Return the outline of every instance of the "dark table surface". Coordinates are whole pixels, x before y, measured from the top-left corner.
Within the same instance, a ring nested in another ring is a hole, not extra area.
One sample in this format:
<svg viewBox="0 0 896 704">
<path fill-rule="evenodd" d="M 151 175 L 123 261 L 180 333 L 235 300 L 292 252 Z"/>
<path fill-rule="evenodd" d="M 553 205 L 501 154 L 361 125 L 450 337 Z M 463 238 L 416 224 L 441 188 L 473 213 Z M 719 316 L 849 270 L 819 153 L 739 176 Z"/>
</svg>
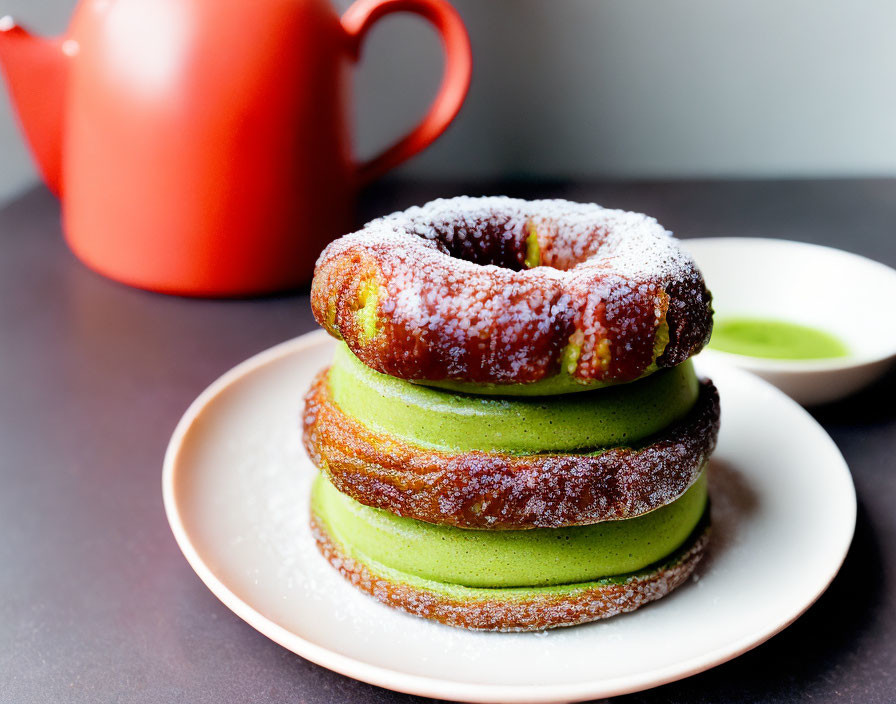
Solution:
<svg viewBox="0 0 896 704">
<path fill-rule="evenodd" d="M 37 188 L 0 210 L 0 702 L 33 702 L 409 702 L 422 700 L 355 682 L 305 661 L 260 635 L 221 605 L 193 573 L 169 533 L 160 496 L 161 462 L 169 435 L 191 400 L 221 373 L 256 352 L 314 328 L 306 293 L 257 300 L 216 301 L 175 298 L 130 289 L 97 276 L 80 265 L 66 249 L 60 234 L 58 205 L 47 192 Z M 819 602 L 786 631 L 750 653 L 704 674 L 622 699 L 631 702 L 880 702 L 896 700 L 896 407 L 896 377 L 891 376 L 860 396 L 813 412 L 839 445 L 853 472 L 860 502 L 856 538 L 840 575 Z M 618 183 L 384 184 L 364 194 L 360 210 L 365 218 L 444 195 L 483 192 L 565 197 L 650 213 L 682 237 L 734 235 L 787 238 L 834 245 L 896 266 L 896 180 Z"/>
</svg>

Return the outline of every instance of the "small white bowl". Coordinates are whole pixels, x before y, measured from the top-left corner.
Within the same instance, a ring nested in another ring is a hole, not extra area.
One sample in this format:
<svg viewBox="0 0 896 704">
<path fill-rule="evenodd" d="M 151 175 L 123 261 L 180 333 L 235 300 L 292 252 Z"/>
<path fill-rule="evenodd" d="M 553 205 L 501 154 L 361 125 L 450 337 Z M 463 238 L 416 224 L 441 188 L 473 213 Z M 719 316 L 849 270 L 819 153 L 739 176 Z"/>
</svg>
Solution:
<svg viewBox="0 0 896 704">
<path fill-rule="evenodd" d="M 786 360 L 759 358 L 706 349 L 701 354 L 755 373 L 773 384 L 805 406 L 838 400 L 866 386 L 883 374 L 896 358 L 896 270 L 864 257 L 832 248 L 784 240 L 753 238 L 705 238 L 684 240 L 682 245 L 691 253 L 701 270 L 712 293 L 716 318 L 735 316 L 767 318 L 797 323 L 832 333 L 848 347 L 849 354 L 843 357 L 814 360 Z"/>
</svg>

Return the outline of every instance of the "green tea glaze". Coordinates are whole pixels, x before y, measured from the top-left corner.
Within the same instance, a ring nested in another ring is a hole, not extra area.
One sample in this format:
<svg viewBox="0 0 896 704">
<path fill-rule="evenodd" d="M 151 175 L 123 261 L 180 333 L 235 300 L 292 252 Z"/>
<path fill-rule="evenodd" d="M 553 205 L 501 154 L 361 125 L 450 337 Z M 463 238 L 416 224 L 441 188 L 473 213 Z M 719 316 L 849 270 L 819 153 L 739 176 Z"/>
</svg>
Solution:
<svg viewBox="0 0 896 704">
<path fill-rule="evenodd" d="M 423 447 L 460 452 L 475 450 L 526 453 L 592 451 L 611 446 L 634 444 L 662 430 L 684 416 L 696 401 L 699 385 L 691 363 L 660 371 L 636 382 L 580 394 L 541 398 L 517 397 L 481 397 L 450 392 L 417 385 L 373 371 L 356 358 L 344 344 L 339 344 L 329 374 L 329 386 L 334 401 L 341 410 L 374 431 L 390 435 Z"/>
<path fill-rule="evenodd" d="M 717 350 L 741 355 L 764 358 L 804 360 L 842 357 L 848 355 L 848 349 L 839 339 L 829 333 L 806 326 L 778 320 L 742 317 L 716 318 L 709 347 Z"/>
<path fill-rule="evenodd" d="M 587 582 L 634 572 L 665 558 L 681 546 L 699 524 L 707 505 L 707 481 L 705 471 L 685 494 L 671 504 L 636 518 L 571 528 L 506 531 L 470 530 L 421 522 L 360 504 L 337 491 L 322 474 L 317 478 L 312 493 L 312 509 L 323 522 L 330 536 L 364 562 L 378 563 L 398 572 L 435 582 L 479 588 L 538 587 Z"/>
<path fill-rule="evenodd" d="M 634 573 L 612 576 L 591 581 L 549 586 L 531 587 L 470 587 L 424 579 L 386 566 L 360 554 L 350 546 L 339 544 L 341 551 L 350 558 L 362 564 L 372 573 L 381 579 L 434 593 L 446 598 L 465 603 L 480 601 L 492 602 L 529 601 L 534 598 L 559 597 L 573 596 L 583 591 L 606 585 L 622 583 L 631 577 L 650 574 L 667 568 L 676 562 L 689 547 L 691 542 L 702 529 L 699 523 L 697 528 L 681 547 L 661 562 L 646 567 Z"/>
</svg>

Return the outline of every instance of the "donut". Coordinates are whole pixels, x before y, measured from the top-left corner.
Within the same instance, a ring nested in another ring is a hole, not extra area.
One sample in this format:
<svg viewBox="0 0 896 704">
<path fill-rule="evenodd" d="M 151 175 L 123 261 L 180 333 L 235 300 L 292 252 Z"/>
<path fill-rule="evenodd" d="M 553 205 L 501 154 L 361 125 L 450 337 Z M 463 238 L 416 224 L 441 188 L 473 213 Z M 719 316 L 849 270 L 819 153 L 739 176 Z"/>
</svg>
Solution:
<svg viewBox="0 0 896 704">
<path fill-rule="evenodd" d="M 447 625 L 475 630 L 506 631 L 528 631 L 577 625 L 632 611 L 667 594 L 684 583 L 693 572 L 705 553 L 709 538 L 709 513 L 704 494 L 697 497 L 699 514 L 696 524 L 678 548 L 655 562 L 628 573 L 572 582 L 516 586 L 474 586 L 442 581 L 390 567 L 355 548 L 338 530 L 339 507 L 333 508 L 326 500 L 328 491 L 319 479 L 312 498 L 311 531 L 323 556 L 351 584 L 388 606 Z M 517 551 L 511 549 L 502 559 L 491 559 L 488 566 L 525 563 L 526 551 L 524 547 Z M 420 539 L 412 521 L 404 519 L 396 531 L 400 539 Z M 388 518 L 386 511 L 372 520 Z M 358 506 L 362 520 L 365 508 Z M 464 534 L 475 532 L 449 529 Z M 424 529 L 422 543 L 428 538 Z"/>
<path fill-rule="evenodd" d="M 421 521 L 465 528 L 514 530 L 538 527 L 554 528 L 631 518 L 657 509 L 676 499 L 693 484 L 716 445 L 719 423 L 719 395 L 710 381 L 701 383 L 696 401 L 684 417 L 637 447 L 613 446 L 602 452 L 517 454 L 480 450 L 456 451 L 431 449 L 383 432 L 375 432 L 342 410 L 332 399 L 327 369 L 319 374 L 306 397 L 303 424 L 304 445 L 313 463 L 323 471 L 338 490 L 362 504 Z"/>
<path fill-rule="evenodd" d="M 676 366 L 700 350 L 709 339 L 712 323 L 711 298 L 698 269 L 663 226 L 644 215 L 561 200 L 528 201 L 503 197 L 462 197 L 435 201 L 370 222 L 359 231 L 336 240 L 323 251 L 317 263 L 311 293 L 313 316 L 330 334 L 342 340 L 370 368 L 393 377 L 418 382 L 473 384 L 511 394 L 541 383 L 540 395 L 635 380 L 660 368 Z"/>
</svg>

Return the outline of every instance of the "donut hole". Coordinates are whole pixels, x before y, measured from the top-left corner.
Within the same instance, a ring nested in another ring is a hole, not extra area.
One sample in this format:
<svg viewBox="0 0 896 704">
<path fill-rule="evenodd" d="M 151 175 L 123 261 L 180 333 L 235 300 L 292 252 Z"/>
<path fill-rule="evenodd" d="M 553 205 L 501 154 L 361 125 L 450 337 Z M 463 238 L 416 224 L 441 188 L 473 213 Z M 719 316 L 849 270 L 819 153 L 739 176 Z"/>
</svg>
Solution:
<svg viewBox="0 0 896 704">
<path fill-rule="evenodd" d="M 575 238 L 565 236 L 549 223 L 536 223 L 530 219 L 521 222 L 518 218 L 494 219 L 471 227 L 462 224 L 451 227 L 434 227 L 426 235 L 435 241 L 442 252 L 454 258 L 480 265 L 490 265 L 517 272 L 542 266 L 562 271 L 570 271 L 587 259 L 599 253 L 605 239 L 605 233 L 599 227 L 594 231 L 585 233 L 579 232 Z"/>
<path fill-rule="evenodd" d="M 436 241 L 441 251 L 454 258 L 480 265 L 490 265 L 516 272 L 541 265 L 541 259 L 537 234 L 528 223 L 515 222 L 508 218 L 470 226 L 462 222 L 446 227 L 433 227 L 428 237 Z"/>
</svg>

